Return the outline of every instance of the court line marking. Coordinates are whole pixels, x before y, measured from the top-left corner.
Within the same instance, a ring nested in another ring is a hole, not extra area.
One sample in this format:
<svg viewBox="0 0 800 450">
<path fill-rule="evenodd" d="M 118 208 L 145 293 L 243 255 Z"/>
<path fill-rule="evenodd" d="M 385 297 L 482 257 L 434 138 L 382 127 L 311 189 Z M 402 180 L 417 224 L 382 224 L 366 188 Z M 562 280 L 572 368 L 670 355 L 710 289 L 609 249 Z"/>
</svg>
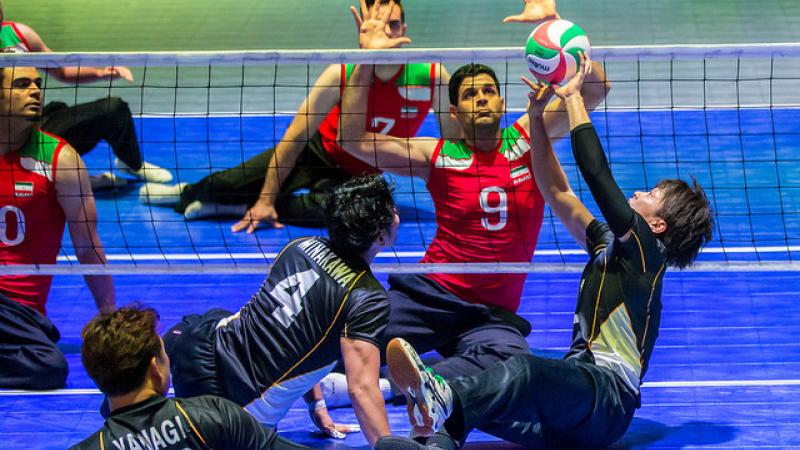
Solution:
<svg viewBox="0 0 800 450">
<path fill-rule="evenodd" d="M 776 380 L 737 380 L 679 381 L 647 382 L 642 384 L 641 388 L 668 388 L 691 387 L 761 387 L 784 386 L 800 386 L 800 379 L 780 379 Z M 103 394 L 97 389 L 93 388 L 77 388 L 73 389 L 62 389 L 46 391 L 14 390 L 0 390 L 0 396 L 10 397 L 11 396 L 59 396 L 82 395 L 99 395 Z M 174 390 L 170 389 L 168 394 L 174 394 Z"/>
</svg>

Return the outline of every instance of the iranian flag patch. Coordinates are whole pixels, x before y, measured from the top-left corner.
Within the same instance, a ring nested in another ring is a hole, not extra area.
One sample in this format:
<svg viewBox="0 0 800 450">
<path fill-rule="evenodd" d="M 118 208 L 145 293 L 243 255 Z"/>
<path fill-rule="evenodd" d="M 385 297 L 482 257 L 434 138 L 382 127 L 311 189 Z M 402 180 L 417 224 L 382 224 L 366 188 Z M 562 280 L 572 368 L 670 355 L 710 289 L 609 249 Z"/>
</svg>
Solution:
<svg viewBox="0 0 800 450">
<path fill-rule="evenodd" d="M 34 186 L 32 182 L 15 182 L 15 197 L 32 197 L 33 195 Z"/>
<path fill-rule="evenodd" d="M 516 185 L 524 182 L 532 178 L 529 170 L 526 165 L 523 165 L 512 168 L 510 173 L 513 184 Z"/>
</svg>

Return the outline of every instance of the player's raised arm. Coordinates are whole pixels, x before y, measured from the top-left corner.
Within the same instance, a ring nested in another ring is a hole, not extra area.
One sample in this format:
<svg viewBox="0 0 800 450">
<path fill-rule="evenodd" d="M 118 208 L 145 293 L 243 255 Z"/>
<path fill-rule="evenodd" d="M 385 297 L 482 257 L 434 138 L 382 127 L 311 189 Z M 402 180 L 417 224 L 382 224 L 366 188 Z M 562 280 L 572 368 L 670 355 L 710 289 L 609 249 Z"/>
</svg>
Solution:
<svg viewBox="0 0 800 450">
<path fill-rule="evenodd" d="M 453 116 L 450 112 L 449 89 L 450 74 L 443 64 L 436 64 L 436 72 L 434 82 L 435 84 L 432 107 L 438 121 L 441 138 L 452 141 L 456 141 L 462 137 L 462 129 L 460 124 Z"/>
<path fill-rule="evenodd" d="M 342 96 L 342 108 L 341 123 L 338 136 L 342 147 L 349 153 L 363 161 L 385 171 L 406 176 L 411 175 L 427 179 L 429 171 L 429 163 L 437 142 L 434 138 L 397 138 L 386 135 L 368 132 L 366 128 L 366 121 L 368 92 L 374 76 L 374 65 L 357 65 L 347 81 Z M 411 42 L 405 37 L 392 39 L 386 35 L 385 28 L 391 6 L 384 15 L 379 15 L 379 9 L 375 6 L 371 9 L 366 8 L 366 3 L 362 0 L 360 15 L 355 8 L 351 8 L 359 30 L 359 45 L 365 49 L 376 49 L 391 48 L 402 43 Z"/>
<path fill-rule="evenodd" d="M 594 62 L 589 62 L 591 69 L 586 76 L 580 91 L 581 96 L 584 100 L 584 105 L 588 111 L 593 111 L 606 97 L 611 88 L 611 84 L 607 79 L 605 73 L 601 64 Z M 544 114 L 545 126 L 551 139 L 559 139 L 567 135 L 570 131 L 568 115 L 560 97 L 549 104 Z M 520 119 L 521 120 L 527 119 L 527 114 Z"/>
<path fill-rule="evenodd" d="M 530 130 L 534 175 L 538 188 L 546 202 L 564 225 L 580 246 L 586 248 L 586 229 L 594 218 L 573 191 L 553 149 L 545 128 L 544 112 L 553 94 L 552 87 L 523 78 L 524 82 L 530 87 L 528 114 L 530 118 Z"/>
<path fill-rule="evenodd" d="M 573 153 L 578 167 L 605 219 L 615 236 L 622 239 L 627 239 L 634 220 L 634 211 L 629 205 L 626 198 L 614 179 L 600 141 L 589 117 L 582 94 L 581 87 L 585 81 L 585 77 L 592 67 L 588 56 L 581 52 L 581 69 L 567 85 L 555 88 L 555 94 L 564 102 L 569 118 L 569 124 L 571 132 Z"/>
</svg>

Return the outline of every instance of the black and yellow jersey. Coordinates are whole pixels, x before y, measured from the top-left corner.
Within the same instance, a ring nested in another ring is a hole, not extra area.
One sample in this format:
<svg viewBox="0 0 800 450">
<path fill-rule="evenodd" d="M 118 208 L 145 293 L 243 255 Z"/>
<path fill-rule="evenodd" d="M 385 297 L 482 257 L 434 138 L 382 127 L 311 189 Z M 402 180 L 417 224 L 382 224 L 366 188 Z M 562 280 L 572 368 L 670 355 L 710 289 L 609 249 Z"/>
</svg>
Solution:
<svg viewBox="0 0 800 450">
<path fill-rule="evenodd" d="M 153 449 L 177 450 L 270 449 L 277 438 L 274 429 L 262 426 L 255 418 L 233 402 L 219 397 L 203 396 L 185 399 L 166 398 L 157 394 L 147 400 L 113 411 L 106 420 L 102 428 L 85 440 L 74 446 L 69 450 L 116 450 Z"/>
<path fill-rule="evenodd" d="M 631 237 L 625 243 L 617 239 L 606 223 L 595 220 L 586 228 L 587 246 L 591 256 L 582 274 L 578 302 L 574 320 L 573 341 L 567 358 L 578 358 L 610 369 L 620 376 L 633 392 L 637 393 L 648 364 L 658 332 L 662 306 L 661 295 L 663 276 L 666 266 L 666 251 L 642 217 L 635 214 Z"/>
<path fill-rule="evenodd" d="M 326 366 L 332 366 L 341 357 L 340 338 L 345 337 L 372 343 L 379 347 L 388 318 L 389 308 L 386 292 L 372 274 L 367 263 L 360 256 L 349 257 L 338 251 L 324 238 L 315 237 L 295 240 L 286 246 L 277 258 L 267 278 L 252 299 L 235 314 L 221 321 L 216 330 L 216 359 L 217 369 L 225 396 L 242 405 L 247 405 L 274 386 L 313 373 L 309 383 L 324 375 Z"/>
</svg>

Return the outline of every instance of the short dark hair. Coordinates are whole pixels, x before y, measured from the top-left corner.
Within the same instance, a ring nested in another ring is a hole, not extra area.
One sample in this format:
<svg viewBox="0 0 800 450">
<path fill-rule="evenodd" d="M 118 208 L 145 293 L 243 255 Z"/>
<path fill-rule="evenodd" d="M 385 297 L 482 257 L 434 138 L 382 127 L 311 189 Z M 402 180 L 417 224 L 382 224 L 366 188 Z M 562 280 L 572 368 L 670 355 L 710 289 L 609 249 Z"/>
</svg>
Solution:
<svg viewBox="0 0 800 450">
<path fill-rule="evenodd" d="M 459 89 L 463 81 L 467 77 L 474 77 L 480 74 L 489 74 L 494 81 L 499 93 L 500 89 L 500 84 L 495 72 L 492 68 L 482 64 L 473 63 L 469 63 L 457 69 L 450 79 L 448 87 L 449 91 L 450 104 L 455 105 L 458 103 Z"/>
<path fill-rule="evenodd" d="M 404 24 L 405 22 L 405 13 L 404 8 L 401 2 L 401 0 L 394 0 L 396 5 L 400 8 L 401 12 L 401 20 Z M 376 0 L 367 0 L 365 2 L 368 9 L 374 5 L 375 1 Z M 390 3 L 390 0 L 380 0 L 381 5 Z"/>
<path fill-rule="evenodd" d="M 392 195 L 393 189 L 381 175 L 369 175 L 351 179 L 335 187 L 325 205 L 325 221 L 331 241 L 335 247 L 351 255 L 360 255 L 367 251 L 379 236 L 381 232 L 388 230 L 393 222 L 396 210 L 394 200 Z"/>
<path fill-rule="evenodd" d="M 153 357 L 158 357 L 161 352 L 161 342 L 156 330 L 159 317 L 154 309 L 137 305 L 131 305 L 119 309 L 111 313 L 100 314 L 94 318 L 83 328 L 82 335 L 83 342 L 81 351 L 83 364 L 89 375 L 104 394 L 112 396 L 124 395 L 134 391 L 144 383 L 149 366 Z"/>
<path fill-rule="evenodd" d="M 657 187 L 661 189 L 663 193 L 662 205 L 657 215 L 667 223 L 667 230 L 659 236 L 667 251 L 667 263 L 671 266 L 682 268 L 691 265 L 698 255 L 700 249 L 712 239 L 714 224 L 712 211 L 704 190 L 693 176 L 691 187 L 686 181 L 678 179 L 666 179 L 658 183 Z"/>
</svg>

